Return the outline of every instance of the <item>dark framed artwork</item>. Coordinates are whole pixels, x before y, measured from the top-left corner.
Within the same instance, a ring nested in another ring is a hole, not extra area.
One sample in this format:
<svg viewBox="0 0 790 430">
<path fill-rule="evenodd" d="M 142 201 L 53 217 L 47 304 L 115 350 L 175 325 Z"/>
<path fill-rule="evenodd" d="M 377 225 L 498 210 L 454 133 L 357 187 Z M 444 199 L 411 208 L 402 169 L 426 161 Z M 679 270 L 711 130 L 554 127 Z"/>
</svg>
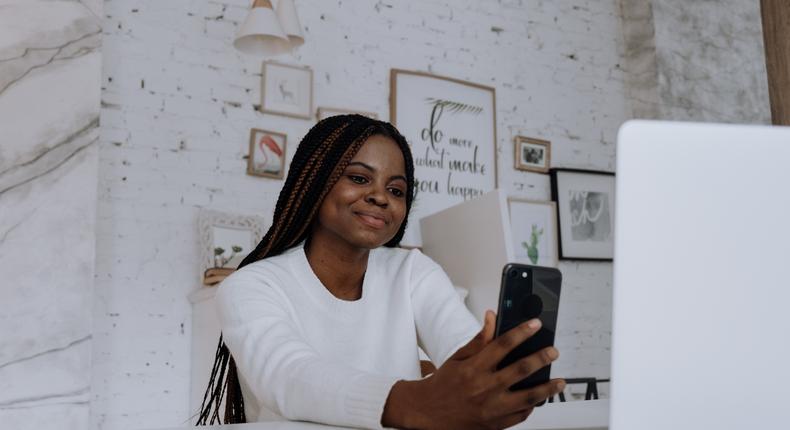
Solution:
<svg viewBox="0 0 790 430">
<path fill-rule="evenodd" d="M 551 180 L 552 199 L 557 205 L 557 214 L 559 253 L 559 260 L 613 261 L 614 237 L 615 174 L 610 172 L 574 169 L 555 168 L 550 170 Z"/>
</svg>

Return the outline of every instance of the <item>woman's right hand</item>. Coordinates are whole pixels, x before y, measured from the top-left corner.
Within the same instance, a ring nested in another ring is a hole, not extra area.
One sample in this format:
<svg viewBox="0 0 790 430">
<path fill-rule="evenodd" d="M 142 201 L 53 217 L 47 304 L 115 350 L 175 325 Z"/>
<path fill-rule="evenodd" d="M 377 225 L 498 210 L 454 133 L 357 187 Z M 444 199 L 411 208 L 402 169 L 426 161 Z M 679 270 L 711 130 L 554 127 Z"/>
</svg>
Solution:
<svg viewBox="0 0 790 430">
<path fill-rule="evenodd" d="M 499 370 L 495 367 L 510 351 L 540 330 L 540 320 L 530 320 L 516 327 L 494 340 L 495 314 L 488 310 L 482 331 L 452 356 L 430 377 L 417 381 L 399 381 L 393 386 L 384 409 L 382 420 L 383 426 L 420 429 L 500 429 L 512 426 L 525 420 L 537 404 L 562 391 L 565 385 L 564 380 L 556 379 L 530 389 L 510 392 L 509 387 L 557 359 L 558 351 L 552 347 L 548 347 Z"/>
</svg>

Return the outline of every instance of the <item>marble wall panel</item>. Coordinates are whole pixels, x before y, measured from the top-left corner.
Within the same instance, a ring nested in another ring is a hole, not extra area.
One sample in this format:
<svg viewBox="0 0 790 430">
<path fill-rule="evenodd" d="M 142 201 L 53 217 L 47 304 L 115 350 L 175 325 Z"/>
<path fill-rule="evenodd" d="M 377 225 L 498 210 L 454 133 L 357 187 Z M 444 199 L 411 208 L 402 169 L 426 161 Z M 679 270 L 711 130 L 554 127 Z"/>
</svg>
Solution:
<svg viewBox="0 0 790 430">
<path fill-rule="evenodd" d="M 72 1 L 10 1 L 0 5 L 0 255 L 0 302 L 0 418 L 4 428 L 33 429 L 51 427 L 55 421 L 59 429 L 84 429 L 89 425 L 90 373 L 92 333 L 91 309 L 94 282 L 96 195 L 98 164 L 98 129 L 101 62 L 99 13 L 102 3 L 93 0 L 83 3 Z"/>
<path fill-rule="evenodd" d="M 771 118 L 759 1 L 727 0 L 710 1 L 652 0 L 655 32 L 655 46 L 662 119 L 741 123 L 770 123 Z"/>
<path fill-rule="evenodd" d="M 633 117 L 643 119 L 659 119 L 661 114 L 661 108 L 658 90 L 658 73 L 656 55 L 654 19 L 651 0 L 620 0 L 621 22 L 624 44 L 624 66 L 627 98 L 631 108 Z"/>
</svg>

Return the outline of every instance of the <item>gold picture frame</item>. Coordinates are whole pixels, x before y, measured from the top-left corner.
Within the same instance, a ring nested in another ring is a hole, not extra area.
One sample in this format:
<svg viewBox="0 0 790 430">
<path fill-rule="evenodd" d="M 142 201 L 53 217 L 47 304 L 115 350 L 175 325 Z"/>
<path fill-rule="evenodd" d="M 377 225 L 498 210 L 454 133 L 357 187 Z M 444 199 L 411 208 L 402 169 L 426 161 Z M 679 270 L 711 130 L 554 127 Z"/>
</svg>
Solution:
<svg viewBox="0 0 790 430">
<path fill-rule="evenodd" d="M 306 66 L 297 66 L 284 64 L 271 61 L 264 61 L 262 67 L 261 90 L 261 103 L 260 108 L 261 112 L 303 119 L 312 119 L 313 111 L 313 70 Z"/>
<path fill-rule="evenodd" d="M 550 169 L 551 153 L 551 145 L 550 141 L 522 136 L 514 136 L 514 149 L 515 147 L 514 157 L 515 169 L 525 171 L 541 173 L 548 173 Z"/>
<path fill-rule="evenodd" d="M 508 198 L 508 210 L 510 221 L 510 232 L 514 248 L 514 256 L 517 262 L 548 267 L 557 267 L 559 260 L 557 220 L 557 211 L 556 202 L 550 201 L 541 201 L 517 198 Z"/>
<path fill-rule="evenodd" d="M 356 110 L 339 108 L 329 107 L 318 107 L 316 113 L 316 117 L 317 121 L 321 121 L 321 120 L 331 116 L 347 114 L 357 114 L 365 116 L 374 119 L 378 119 L 378 113 Z"/>
<path fill-rule="evenodd" d="M 282 179 L 284 176 L 287 141 L 287 134 L 256 128 L 252 128 L 250 132 L 248 157 L 247 158 L 247 174 L 254 176 L 276 179 Z"/>
</svg>

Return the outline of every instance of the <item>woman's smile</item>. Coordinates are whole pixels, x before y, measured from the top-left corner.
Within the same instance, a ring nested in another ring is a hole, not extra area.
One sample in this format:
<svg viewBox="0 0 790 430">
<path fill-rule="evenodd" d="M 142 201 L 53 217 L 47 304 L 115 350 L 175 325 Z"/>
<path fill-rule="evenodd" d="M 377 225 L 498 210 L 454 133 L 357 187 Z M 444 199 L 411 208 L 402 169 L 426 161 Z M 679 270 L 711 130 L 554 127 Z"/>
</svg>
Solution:
<svg viewBox="0 0 790 430">
<path fill-rule="evenodd" d="M 346 167 L 340 178 L 325 198 L 320 208 L 312 234 L 312 241 L 326 239 L 335 244 L 345 244 L 355 249 L 368 250 L 381 246 L 391 240 L 397 233 L 405 219 L 407 183 L 404 157 L 399 147 L 391 138 L 378 135 L 374 135 L 368 138 Z"/>
<path fill-rule="evenodd" d="M 380 229 L 385 227 L 389 223 L 383 215 L 374 214 L 373 212 L 358 211 L 354 212 L 364 224 L 368 226 L 376 229 Z"/>
</svg>

